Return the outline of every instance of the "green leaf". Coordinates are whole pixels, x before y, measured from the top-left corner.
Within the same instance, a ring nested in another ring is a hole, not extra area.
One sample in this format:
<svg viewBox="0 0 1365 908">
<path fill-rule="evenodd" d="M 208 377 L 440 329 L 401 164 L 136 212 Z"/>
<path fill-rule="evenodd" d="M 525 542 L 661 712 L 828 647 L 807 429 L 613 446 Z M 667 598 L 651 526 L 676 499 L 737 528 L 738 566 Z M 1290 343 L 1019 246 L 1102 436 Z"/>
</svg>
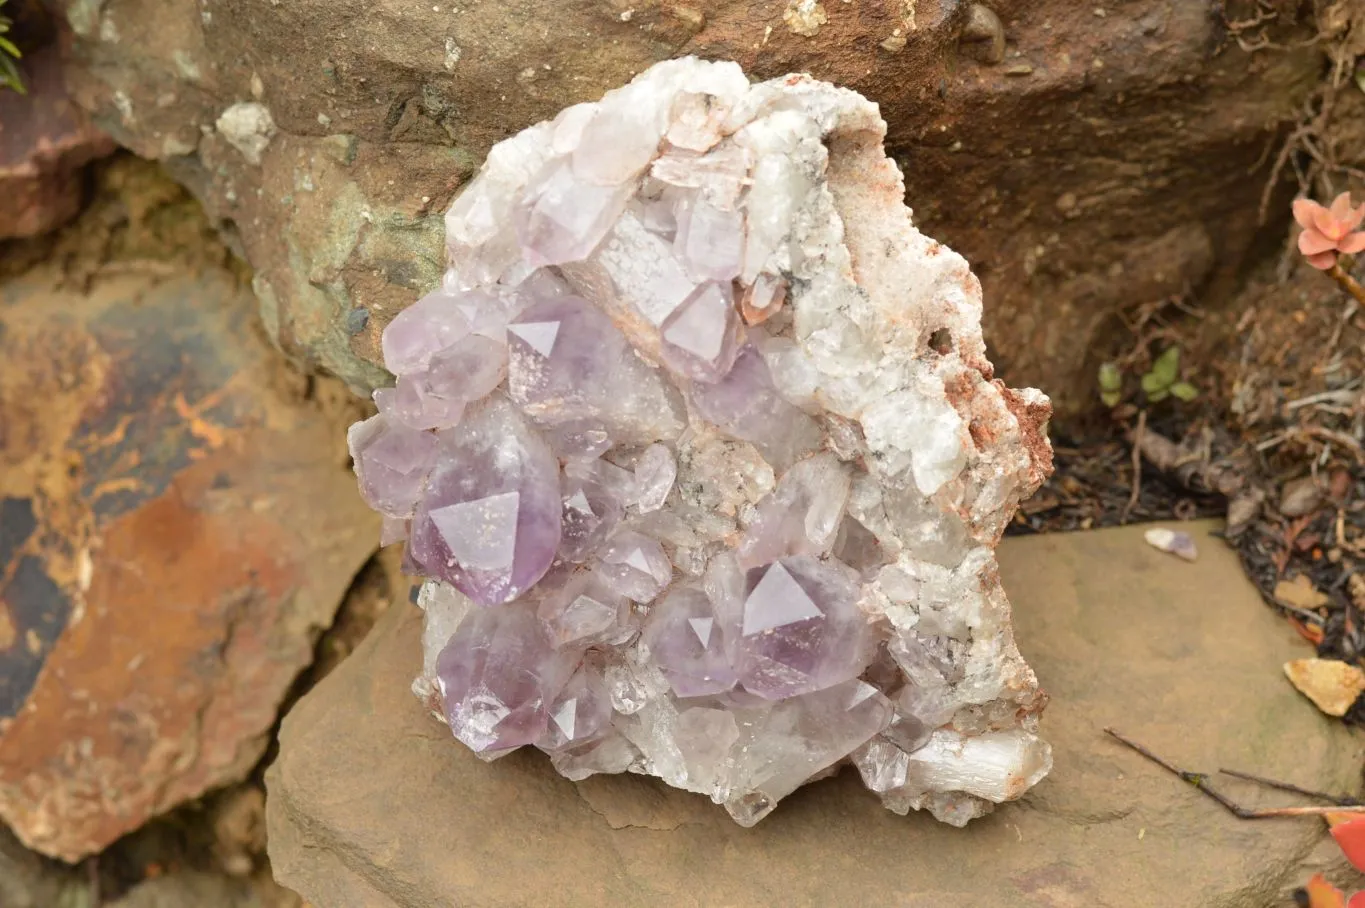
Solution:
<svg viewBox="0 0 1365 908">
<path fill-rule="evenodd" d="M 1156 375 L 1162 387 L 1168 386 L 1177 380 L 1179 372 L 1179 366 L 1180 352 L 1178 347 L 1171 347 L 1163 352 L 1154 362 L 1150 374 Z"/>
<path fill-rule="evenodd" d="M 1102 390 L 1100 396 L 1103 403 L 1107 406 L 1112 408 L 1118 405 L 1121 400 L 1121 392 L 1117 390 Z"/>
<path fill-rule="evenodd" d="M 16 59 L 23 57 L 18 48 L 9 40 L 0 35 L 0 50 L 3 50 Z"/>
<path fill-rule="evenodd" d="M 22 77 L 12 60 L 0 55 L 0 87 L 8 86 L 18 93 L 22 95 L 27 93 L 22 81 Z"/>
<path fill-rule="evenodd" d="M 1181 381 L 1175 383 L 1170 386 L 1169 391 L 1171 395 L 1182 401 L 1191 401 L 1198 397 L 1199 393 L 1198 389 L 1190 383 Z"/>
<path fill-rule="evenodd" d="M 1168 392 L 1164 387 L 1148 394 L 1148 398 L 1149 402 L 1155 403 L 1164 399 L 1168 396 Z"/>
<path fill-rule="evenodd" d="M 1122 378 L 1119 368 L 1115 363 L 1105 362 L 1100 365 L 1098 373 L 1098 380 L 1101 390 L 1105 392 L 1116 392 L 1121 388 Z"/>
<path fill-rule="evenodd" d="M 1149 396 L 1159 391 L 1163 391 L 1170 383 L 1161 379 L 1154 370 L 1145 374 L 1141 378 L 1141 389 Z"/>
</svg>

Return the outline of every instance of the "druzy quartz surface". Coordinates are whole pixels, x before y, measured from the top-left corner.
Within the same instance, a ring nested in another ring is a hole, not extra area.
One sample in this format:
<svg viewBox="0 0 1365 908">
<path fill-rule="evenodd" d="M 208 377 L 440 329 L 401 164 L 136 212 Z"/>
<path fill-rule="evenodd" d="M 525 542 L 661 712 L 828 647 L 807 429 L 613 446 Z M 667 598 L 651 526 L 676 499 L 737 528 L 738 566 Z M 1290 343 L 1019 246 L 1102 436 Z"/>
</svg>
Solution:
<svg viewBox="0 0 1365 908">
<path fill-rule="evenodd" d="M 746 826 L 757 822 L 794 789 L 850 763 L 890 810 L 924 809 L 958 826 L 1028 789 L 1050 769 L 1050 749 L 1035 733 L 1044 697 L 1015 646 L 993 549 L 1014 510 L 1050 470 L 1046 397 L 994 381 L 980 334 L 980 286 L 959 256 L 914 229 L 898 169 L 880 149 L 885 127 L 874 105 L 855 93 L 797 75 L 752 86 L 737 65 L 686 58 L 658 64 L 597 102 L 579 104 L 498 144 L 447 213 L 448 270 L 443 284 L 397 315 L 384 329 L 381 348 L 396 385 L 375 393 L 378 414 L 352 427 L 348 438 L 363 497 L 385 517 L 385 543 L 404 542 L 408 569 L 426 577 L 418 602 L 426 611 L 424 667 L 414 686 L 463 744 L 488 761 L 527 745 L 542 749 L 566 778 L 634 770 L 710 797 Z"/>
</svg>

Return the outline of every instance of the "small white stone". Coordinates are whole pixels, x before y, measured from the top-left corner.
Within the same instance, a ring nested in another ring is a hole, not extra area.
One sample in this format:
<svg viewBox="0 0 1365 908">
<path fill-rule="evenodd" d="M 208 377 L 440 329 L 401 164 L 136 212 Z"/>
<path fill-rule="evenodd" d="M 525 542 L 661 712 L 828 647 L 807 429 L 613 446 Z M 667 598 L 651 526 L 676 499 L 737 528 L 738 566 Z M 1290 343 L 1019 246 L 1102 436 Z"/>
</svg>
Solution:
<svg viewBox="0 0 1365 908">
<path fill-rule="evenodd" d="M 226 108 L 216 121 L 216 130 L 253 165 L 260 165 L 262 154 L 275 134 L 276 128 L 270 111 L 260 102 L 238 102 Z"/>
<path fill-rule="evenodd" d="M 1152 528 L 1144 531 L 1144 539 L 1150 545 L 1159 550 L 1176 556 L 1184 560 L 1192 562 L 1197 560 L 1198 554 L 1197 547 L 1192 537 L 1184 531 L 1175 531 L 1165 528 Z"/>
</svg>

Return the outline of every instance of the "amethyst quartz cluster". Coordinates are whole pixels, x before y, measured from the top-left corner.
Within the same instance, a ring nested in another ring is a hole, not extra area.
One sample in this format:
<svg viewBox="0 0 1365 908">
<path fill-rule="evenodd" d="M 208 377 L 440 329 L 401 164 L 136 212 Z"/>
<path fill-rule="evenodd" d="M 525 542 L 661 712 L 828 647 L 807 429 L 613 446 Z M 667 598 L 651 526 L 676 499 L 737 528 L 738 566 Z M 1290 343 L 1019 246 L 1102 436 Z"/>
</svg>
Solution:
<svg viewBox="0 0 1365 908">
<path fill-rule="evenodd" d="M 1007 520 L 1050 470 L 1046 396 L 993 381 L 980 332 L 980 286 L 962 258 L 913 228 L 898 168 L 882 152 L 885 123 L 861 95 L 797 75 L 752 86 L 738 66 L 689 58 L 660 63 L 597 102 L 580 104 L 497 145 L 446 215 L 449 267 L 443 286 L 398 314 L 382 333 L 383 357 L 397 384 L 374 393 L 379 414 L 351 427 L 349 441 L 363 495 L 384 517 L 384 543 L 405 541 L 408 569 L 423 576 L 425 666 L 414 686 L 468 748 L 489 761 L 527 744 L 542 749 L 568 779 L 633 770 L 711 797 L 743 825 L 753 825 L 794 789 L 849 762 L 890 810 L 924 809 L 957 826 L 1024 792 L 1050 769 L 1050 749 L 1035 733 L 1045 697 L 1015 647 L 993 551 Z"/>
</svg>

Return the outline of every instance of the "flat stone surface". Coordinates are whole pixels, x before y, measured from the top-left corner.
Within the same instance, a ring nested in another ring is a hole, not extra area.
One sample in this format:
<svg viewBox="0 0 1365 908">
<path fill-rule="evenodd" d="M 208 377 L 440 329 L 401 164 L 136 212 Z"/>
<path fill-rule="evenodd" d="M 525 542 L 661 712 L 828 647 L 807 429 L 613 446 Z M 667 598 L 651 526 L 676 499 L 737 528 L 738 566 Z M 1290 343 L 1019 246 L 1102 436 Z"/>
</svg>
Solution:
<svg viewBox="0 0 1365 908">
<path fill-rule="evenodd" d="M 1135 906 L 1249 908 L 1284 904 L 1285 889 L 1301 882 L 1300 863 L 1323 837 L 1317 821 L 1240 821 L 1105 737 L 1101 728 L 1111 724 L 1189 768 L 1233 767 L 1331 791 L 1355 786 L 1361 759 L 1360 738 L 1321 716 L 1284 681 L 1280 665 L 1306 650 L 1291 629 L 1265 607 L 1210 524 L 1195 524 L 1200 561 L 1188 564 L 1148 547 L 1139 528 L 1007 540 L 1000 549 L 1001 570 L 1014 607 L 1018 642 L 1053 698 L 1042 725 L 1055 750 L 1055 769 L 1028 796 L 959 831 L 920 815 L 902 818 L 885 811 L 850 771 L 797 792 L 756 829 L 741 829 L 711 802 L 636 776 L 595 777 L 576 785 L 558 777 L 540 753 L 519 753 L 486 765 L 456 743 L 408 691 L 420 660 L 420 613 L 395 607 L 355 654 L 295 707 L 283 724 L 280 757 L 267 773 L 270 853 L 278 880 L 324 908 L 549 905 L 768 906 L 779 892 L 787 905 L 938 906 L 960 904 L 1109 908 Z M 1258 793 L 1228 786 L 1255 804 Z"/>
<path fill-rule="evenodd" d="M 99 850 L 156 814 L 246 775 L 265 751 L 281 700 L 299 671 L 312 662 L 315 637 L 330 621 L 354 574 L 373 551 L 377 520 L 356 496 L 338 424 L 327 417 L 256 328 L 250 292 L 231 275 L 210 269 L 198 275 L 162 270 L 154 277 L 134 266 L 115 277 L 100 277 L 89 294 L 60 289 L 61 275 L 43 268 L 0 287 L 0 782 L 0 816 L 30 848 L 72 862 Z"/>
</svg>

